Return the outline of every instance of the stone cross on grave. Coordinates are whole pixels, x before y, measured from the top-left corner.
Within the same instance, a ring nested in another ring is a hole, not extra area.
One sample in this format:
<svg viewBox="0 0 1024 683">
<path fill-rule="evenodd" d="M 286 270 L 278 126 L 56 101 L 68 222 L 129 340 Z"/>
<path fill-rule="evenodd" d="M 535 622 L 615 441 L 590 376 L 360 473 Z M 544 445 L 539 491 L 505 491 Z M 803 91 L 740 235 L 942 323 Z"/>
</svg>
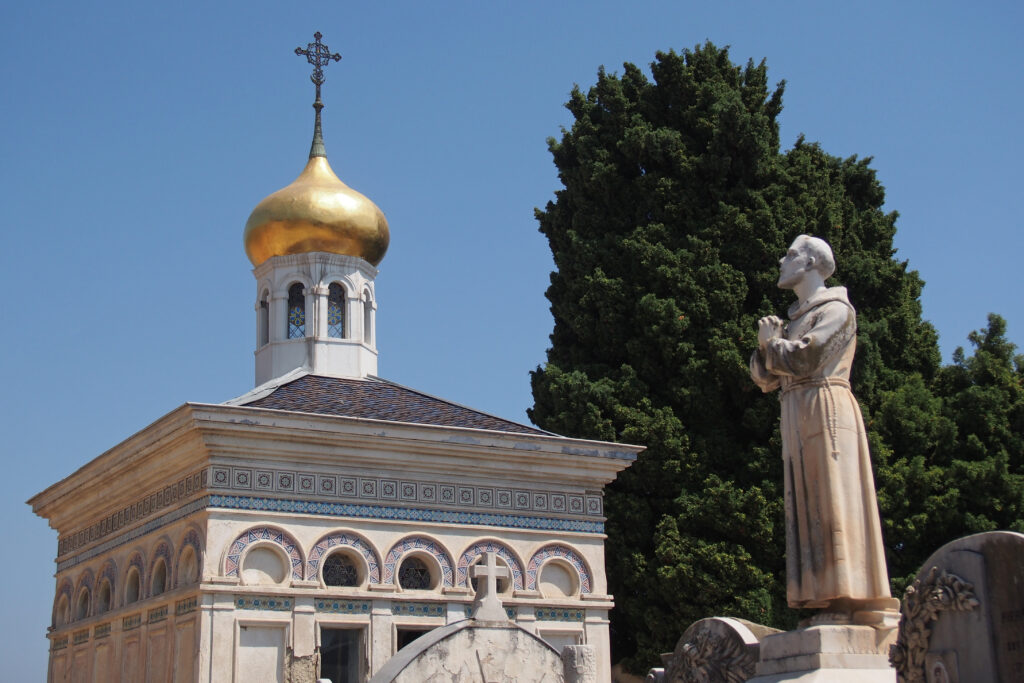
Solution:
<svg viewBox="0 0 1024 683">
<path fill-rule="evenodd" d="M 504 622 L 509 620 L 498 595 L 497 582 L 499 578 L 511 579 L 510 569 L 498 565 L 496 552 L 485 552 L 485 562 L 472 567 L 472 577 L 479 579 L 477 593 L 473 608 L 473 619 L 481 621 Z"/>
</svg>

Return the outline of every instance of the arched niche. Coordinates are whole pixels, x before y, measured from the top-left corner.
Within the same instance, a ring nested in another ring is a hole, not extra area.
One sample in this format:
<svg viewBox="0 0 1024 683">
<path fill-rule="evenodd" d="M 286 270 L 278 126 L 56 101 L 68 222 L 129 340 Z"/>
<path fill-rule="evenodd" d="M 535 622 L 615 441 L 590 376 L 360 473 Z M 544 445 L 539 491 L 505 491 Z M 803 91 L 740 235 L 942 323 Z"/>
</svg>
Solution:
<svg viewBox="0 0 1024 683">
<path fill-rule="evenodd" d="M 224 577 L 240 577 L 241 562 L 247 548 L 254 544 L 264 542 L 275 544 L 281 548 L 287 558 L 289 566 L 290 578 L 294 580 L 302 580 L 305 564 L 298 543 L 289 533 L 277 528 L 266 526 L 257 526 L 243 532 L 229 545 L 223 564 Z"/>
<path fill-rule="evenodd" d="M 538 581 L 541 567 L 551 560 L 557 560 L 562 568 L 575 573 L 579 593 L 592 593 L 592 574 L 588 566 L 576 550 L 565 544 L 556 544 L 545 545 L 534 553 L 527 566 L 525 586 L 527 590 L 538 590 Z M 551 577 L 553 584 L 556 575 L 553 570 Z"/>
<path fill-rule="evenodd" d="M 367 539 L 350 531 L 337 531 L 322 537 L 313 547 L 309 554 L 305 576 L 311 580 L 320 580 L 322 585 L 328 585 L 323 576 L 323 563 L 329 555 L 341 551 L 348 552 L 357 557 L 357 567 L 360 571 L 360 580 L 359 585 L 380 583 L 380 560 L 377 551 Z"/>
<path fill-rule="evenodd" d="M 447 550 L 437 541 L 425 536 L 411 536 L 403 539 L 391 547 L 384 560 L 384 570 L 382 582 L 398 584 L 397 575 L 401 560 L 411 553 L 417 554 L 430 559 L 435 565 L 438 572 L 436 586 L 451 587 L 453 583 L 453 564 Z"/>
</svg>

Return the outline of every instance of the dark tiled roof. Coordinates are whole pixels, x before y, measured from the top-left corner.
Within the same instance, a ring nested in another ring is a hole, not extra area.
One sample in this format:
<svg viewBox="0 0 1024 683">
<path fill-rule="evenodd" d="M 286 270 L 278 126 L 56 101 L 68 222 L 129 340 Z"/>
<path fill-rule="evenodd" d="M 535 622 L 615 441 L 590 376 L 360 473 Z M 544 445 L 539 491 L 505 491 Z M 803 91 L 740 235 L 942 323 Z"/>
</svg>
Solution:
<svg viewBox="0 0 1024 683">
<path fill-rule="evenodd" d="M 373 379 L 349 379 L 312 375 L 306 375 L 275 389 L 268 395 L 243 405 L 247 406 L 330 415 L 444 426 L 469 428 L 540 435 L 549 434 L 541 430 L 486 414 L 385 381 Z"/>
</svg>

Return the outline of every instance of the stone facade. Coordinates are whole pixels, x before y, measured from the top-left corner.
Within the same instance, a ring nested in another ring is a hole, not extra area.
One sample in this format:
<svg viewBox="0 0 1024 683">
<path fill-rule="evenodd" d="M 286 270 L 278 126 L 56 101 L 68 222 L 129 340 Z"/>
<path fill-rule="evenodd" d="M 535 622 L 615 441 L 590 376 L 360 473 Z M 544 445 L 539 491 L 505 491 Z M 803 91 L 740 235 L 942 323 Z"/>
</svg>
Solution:
<svg viewBox="0 0 1024 683">
<path fill-rule="evenodd" d="M 552 643 L 557 650 L 574 643 L 593 645 L 600 681 L 610 678 L 607 615 L 612 603 L 605 582 L 602 487 L 635 458 L 636 447 L 568 439 L 530 430 L 520 433 L 353 418 L 235 405 L 185 404 L 29 501 L 59 533 L 49 681 L 251 681 L 255 670 L 266 672 L 267 681 L 306 680 L 318 668 L 325 629 L 354 630 L 358 680 L 365 680 L 389 660 L 409 634 L 451 624 L 471 615 L 470 567 L 487 551 L 493 551 L 510 573 L 501 594 L 507 615 L 518 625 Z M 339 552 L 355 570 L 349 586 L 327 586 L 324 563 Z M 422 588 L 403 588 L 399 568 L 412 556 L 426 571 Z"/>
</svg>

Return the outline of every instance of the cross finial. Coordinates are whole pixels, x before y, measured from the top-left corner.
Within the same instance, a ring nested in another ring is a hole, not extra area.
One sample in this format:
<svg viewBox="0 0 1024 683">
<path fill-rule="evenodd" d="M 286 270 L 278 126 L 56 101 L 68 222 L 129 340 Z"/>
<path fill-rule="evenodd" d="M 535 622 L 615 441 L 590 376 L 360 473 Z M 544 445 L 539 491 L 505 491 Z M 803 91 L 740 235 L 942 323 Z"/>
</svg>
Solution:
<svg viewBox="0 0 1024 683">
<path fill-rule="evenodd" d="M 311 145 L 310 158 L 321 156 L 326 157 L 322 136 L 321 123 L 321 111 L 324 105 L 321 100 L 321 86 L 325 80 L 323 68 L 332 61 L 338 62 L 341 58 L 341 54 L 331 53 L 327 46 L 321 43 L 322 34 L 318 31 L 314 34 L 315 42 L 307 44 L 307 49 L 297 47 L 294 54 L 306 57 L 309 64 L 313 65 L 314 69 L 310 78 L 316 88 L 316 97 L 313 106 L 316 112 L 313 144 Z"/>
<path fill-rule="evenodd" d="M 498 578 L 510 579 L 510 572 L 508 568 L 498 565 L 496 552 L 490 551 L 485 553 L 485 562 L 474 566 L 472 570 L 472 577 L 477 579 L 484 578 L 486 581 L 479 581 L 477 594 L 474 604 L 473 618 L 482 621 L 507 621 L 507 615 L 498 596 L 497 583 Z"/>
</svg>

